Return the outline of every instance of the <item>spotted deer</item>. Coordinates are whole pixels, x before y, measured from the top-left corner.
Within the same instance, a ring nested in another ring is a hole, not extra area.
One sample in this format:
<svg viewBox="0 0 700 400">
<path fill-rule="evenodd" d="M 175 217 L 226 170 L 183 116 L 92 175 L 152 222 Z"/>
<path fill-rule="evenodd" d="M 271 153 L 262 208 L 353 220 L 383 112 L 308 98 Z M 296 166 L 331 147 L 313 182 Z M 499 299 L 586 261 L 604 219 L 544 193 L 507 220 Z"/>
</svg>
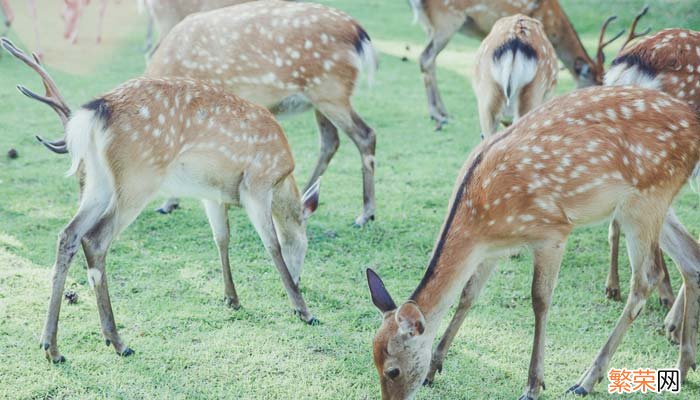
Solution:
<svg viewBox="0 0 700 400">
<path fill-rule="evenodd" d="M 95 290 L 103 335 L 121 357 L 132 354 L 117 332 L 108 292 L 105 259 L 112 241 L 136 218 L 147 203 L 159 192 L 201 199 L 217 245 L 224 276 L 226 303 L 234 309 L 240 304 L 231 275 L 228 252 L 229 232 L 227 213 L 229 205 L 242 205 L 274 262 L 296 313 L 307 323 L 316 324 L 316 320 L 307 307 L 299 289 L 300 275 L 307 247 L 306 221 L 318 205 L 319 186 L 317 182 L 300 198 L 293 175 L 294 163 L 289 145 L 281 128 L 269 111 L 214 86 L 186 78 L 137 78 L 124 83 L 73 112 L 62 99 L 54 82 L 38 62 L 29 58 L 6 39 L 2 39 L 2 46 L 41 75 L 48 93 L 42 97 L 21 86 L 23 92 L 51 106 L 59 115 L 65 126 L 65 144 L 56 144 L 71 155 L 70 176 L 81 169 L 82 179 L 80 202 L 77 213 L 59 234 L 48 313 L 40 344 L 52 362 L 65 361 L 57 346 L 57 329 L 62 296 L 68 269 L 81 244 L 88 264 L 88 281 Z"/>
<path fill-rule="evenodd" d="M 78 28 L 78 24 L 83 14 L 85 9 L 89 4 L 91 0 L 64 0 L 64 8 L 62 14 L 65 23 L 64 38 L 68 39 L 72 44 L 76 43 L 79 31 Z M 102 37 L 102 32 L 104 21 L 104 17 L 109 0 L 100 0 L 100 7 L 98 16 L 97 43 L 101 43 Z"/>
<path fill-rule="evenodd" d="M 317 4 L 270 0 L 243 4 L 189 16 L 179 24 L 163 39 L 146 70 L 146 76 L 157 77 L 183 76 L 206 81 L 217 87 L 223 88 L 257 104 L 265 106 L 275 115 L 281 117 L 314 108 L 320 136 L 320 155 L 307 187 L 311 186 L 324 172 L 339 146 L 338 129 L 342 130 L 353 140 L 361 155 L 363 180 L 364 204 L 362 212 L 354 222 L 361 226 L 375 217 L 374 179 L 375 149 L 375 133 L 352 108 L 351 99 L 361 68 L 366 69 L 369 80 L 377 66 L 375 52 L 368 35 L 359 23 L 343 12 Z M 161 208 L 161 212 L 169 212 L 177 202 L 169 201 Z"/>
<path fill-rule="evenodd" d="M 631 85 L 660 90 L 687 102 L 696 108 L 700 107 L 700 32 L 684 29 L 666 29 L 637 41 L 633 46 L 626 47 L 632 40 L 649 32 L 638 34 L 634 31 L 638 21 L 647 12 L 646 7 L 633 21 L 628 39 L 619 54 L 612 62 L 612 66 L 605 76 L 605 84 L 618 86 Z M 620 225 L 613 219 L 609 229 L 609 236 L 611 259 L 610 268 L 606 284 L 606 294 L 609 299 L 621 300 L 618 269 L 618 255 L 620 231 Z M 666 325 L 669 335 L 673 341 L 679 341 L 677 327 L 680 320 L 680 312 L 683 302 L 682 291 L 679 295 L 679 302 L 674 303 L 673 291 L 667 274 L 659 289 L 660 302 L 667 307 L 675 304 L 666 321 Z M 659 250 L 658 261 L 666 271 L 662 252 Z"/>
<path fill-rule="evenodd" d="M 558 68 L 555 52 L 544 31 L 541 22 L 521 14 L 501 18 L 494 25 L 490 33 L 482 42 L 477 53 L 477 62 L 472 83 L 477 99 L 482 138 L 490 136 L 496 132 L 501 121 L 505 119 L 516 121 L 532 109 L 540 105 L 548 96 L 556 85 Z"/>
<path fill-rule="evenodd" d="M 229 6 L 245 3 L 255 0 L 138 0 L 138 5 L 140 10 L 147 10 L 149 17 L 153 22 L 160 38 L 164 38 L 170 31 L 170 30 L 187 16 L 194 13 L 208 11 Z M 150 48 L 152 43 L 152 37 L 147 37 L 147 48 Z M 149 35 L 152 35 L 152 30 L 149 30 Z"/>
<path fill-rule="evenodd" d="M 485 38 L 499 18 L 517 14 L 524 14 L 542 22 L 544 30 L 561 60 L 574 77 L 579 87 L 601 84 L 604 73 L 603 66 L 590 58 L 569 19 L 556 0 L 409 0 L 415 19 L 421 24 L 429 37 L 429 42 L 420 57 L 420 64 L 428 99 L 429 116 L 435 121 L 438 130 L 447 122 L 448 116 L 437 85 L 435 66 L 437 57 L 457 32 L 479 39 Z"/>
<path fill-rule="evenodd" d="M 659 242 L 678 264 L 684 277 L 686 302 L 683 316 L 681 349 L 678 367 L 683 378 L 695 363 L 696 340 L 700 293 L 700 266 L 696 243 L 667 212 L 672 201 L 700 160 L 700 115 L 686 103 L 660 91 L 631 87 L 594 87 L 579 90 L 557 98 L 530 112 L 506 130 L 483 141 L 471 154 L 459 174 L 446 217 L 423 278 L 408 300 L 397 306 L 376 273 L 368 269 L 368 283 L 373 303 L 383 313 L 383 321 L 373 340 L 374 361 L 380 378 L 383 399 L 411 399 L 426 378 L 429 382 L 441 367 L 444 354 L 468 310 L 494 269 L 496 258 L 528 246 L 532 250 L 534 259 L 532 302 L 535 319 L 535 333 L 527 384 L 521 399 L 537 399 L 544 386 L 544 357 L 546 321 L 567 238 L 573 228 L 615 216 L 625 233 L 633 272 L 629 297 L 615 328 L 590 368 L 569 391 L 581 395 L 591 392 L 595 384 L 604 377 L 609 362 L 627 330 L 641 311 L 649 294 L 664 275 L 655 263 L 655 249 Z M 431 359 L 431 349 L 441 321 L 460 292 L 461 296 L 457 312 Z"/>
</svg>

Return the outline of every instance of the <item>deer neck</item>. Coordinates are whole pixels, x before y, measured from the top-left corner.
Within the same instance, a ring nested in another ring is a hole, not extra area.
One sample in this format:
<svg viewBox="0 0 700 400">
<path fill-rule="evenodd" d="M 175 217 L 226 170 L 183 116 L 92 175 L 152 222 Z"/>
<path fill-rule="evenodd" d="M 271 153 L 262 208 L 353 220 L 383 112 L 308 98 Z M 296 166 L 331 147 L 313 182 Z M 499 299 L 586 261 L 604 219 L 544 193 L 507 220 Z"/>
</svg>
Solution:
<svg viewBox="0 0 700 400">
<path fill-rule="evenodd" d="M 593 60 L 590 58 L 583 45 L 578 34 L 571 23 L 568 17 L 561 8 L 556 7 L 551 15 L 546 13 L 540 18 L 543 22 L 545 30 L 552 43 L 558 56 L 569 71 L 576 77 L 578 77 L 574 68 L 575 61 L 578 57 L 583 60 L 591 67 L 594 65 Z"/>
</svg>

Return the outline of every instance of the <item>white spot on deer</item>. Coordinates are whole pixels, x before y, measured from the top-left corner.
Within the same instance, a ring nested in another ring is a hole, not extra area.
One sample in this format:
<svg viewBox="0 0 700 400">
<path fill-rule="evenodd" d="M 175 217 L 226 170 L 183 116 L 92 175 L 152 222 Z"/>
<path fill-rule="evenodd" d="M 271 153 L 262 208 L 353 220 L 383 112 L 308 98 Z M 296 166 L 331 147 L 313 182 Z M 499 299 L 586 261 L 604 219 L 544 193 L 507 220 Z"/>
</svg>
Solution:
<svg viewBox="0 0 700 400">
<path fill-rule="evenodd" d="M 144 118 L 149 118 L 150 116 L 150 112 L 147 106 L 142 106 L 139 111 L 139 114 Z"/>
<path fill-rule="evenodd" d="M 159 114 L 158 119 L 159 122 L 162 126 L 165 122 L 165 116 L 163 114 Z"/>
<path fill-rule="evenodd" d="M 313 44 L 311 40 L 306 39 L 304 43 L 304 48 L 307 49 L 307 50 L 312 48 Z"/>
<path fill-rule="evenodd" d="M 328 42 L 328 35 L 326 33 L 322 33 L 320 36 L 321 41 L 323 44 L 327 44 Z"/>
</svg>

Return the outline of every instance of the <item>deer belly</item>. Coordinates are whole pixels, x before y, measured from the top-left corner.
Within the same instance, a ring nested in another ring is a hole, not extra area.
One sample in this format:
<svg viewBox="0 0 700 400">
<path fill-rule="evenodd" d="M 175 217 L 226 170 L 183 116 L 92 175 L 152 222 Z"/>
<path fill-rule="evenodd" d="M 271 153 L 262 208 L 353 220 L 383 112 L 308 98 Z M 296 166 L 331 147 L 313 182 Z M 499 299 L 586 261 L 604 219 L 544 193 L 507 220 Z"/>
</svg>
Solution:
<svg viewBox="0 0 700 400">
<path fill-rule="evenodd" d="M 160 189 L 160 195 L 182 198 L 191 198 L 239 205 L 239 186 L 242 179 L 242 171 L 233 168 L 229 163 L 222 163 L 214 158 L 205 163 L 199 162 L 189 162 L 185 160 L 179 160 L 171 165 Z"/>
</svg>

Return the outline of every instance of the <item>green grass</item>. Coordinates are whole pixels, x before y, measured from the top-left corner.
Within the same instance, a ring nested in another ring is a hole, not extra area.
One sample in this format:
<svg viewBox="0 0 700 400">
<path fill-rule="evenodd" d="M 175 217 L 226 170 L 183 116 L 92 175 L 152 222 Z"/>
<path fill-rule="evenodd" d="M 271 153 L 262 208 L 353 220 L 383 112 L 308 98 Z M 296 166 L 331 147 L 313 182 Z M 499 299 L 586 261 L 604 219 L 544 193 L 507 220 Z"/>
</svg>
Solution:
<svg viewBox="0 0 700 400">
<path fill-rule="evenodd" d="M 403 52 L 412 57 L 422 48 L 426 37 L 418 26 L 410 25 L 412 15 L 405 1 L 383 0 L 325 1 L 358 17 L 384 53 L 374 89 L 360 88 L 354 100 L 359 113 L 377 130 L 377 220 L 362 230 L 350 227 L 361 206 L 361 177 L 358 153 L 346 136 L 323 181 L 320 208 L 308 225 L 309 245 L 302 282 L 305 299 L 322 324 L 315 327 L 305 326 L 291 314 L 279 277 L 242 210 L 232 210 L 231 262 L 243 308 L 235 313 L 223 306 L 223 286 L 217 255 L 204 214 L 196 201 L 185 201 L 181 210 L 166 218 L 148 210 L 115 242 L 107 262 L 114 311 L 123 338 L 138 353 L 124 360 L 103 345 L 94 297 L 88 285 L 82 256 L 76 257 L 66 286 L 80 295 L 77 305 L 63 305 L 58 342 L 68 361 L 58 367 L 47 363 L 37 344 L 47 305 L 56 234 L 76 210 L 76 182 L 62 177 L 69 164 L 67 158 L 47 153 L 32 137 L 36 132 L 59 137 L 59 122 L 47 107 L 25 100 L 13 88 L 17 82 L 39 87 L 33 72 L 4 54 L 0 59 L 0 151 L 16 148 L 21 156 L 16 160 L 0 157 L 0 398 L 145 398 L 378 399 L 378 381 L 371 357 L 371 339 L 381 320 L 368 295 L 364 277 L 365 267 L 376 268 L 397 300 L 406 297 L 419 282 L 441 224 L 458 169 L 479 139 L 475 98 L 461 63 L 470 64 L 478 41 L 457 36 L 440 64 L 439 79 L 444 99 L 454 118 L 443 132 L 433 133 L 419 71 L 415 61 L 401 62 Z M 467 319 L 433 388 L 420 389 L 418 399 L 517 398 L 525 382 L 534 326 L 530 302 L 531 258 L 527 255 L 503 261 Z M 605 225 L 578 229 L 570 238 L 548 324 L 545 399 L 559 398 L 584 371 L 608 336 L 623 306 L 606 300 L 603 294 L 608 262 Z M 664 313 L 654 294 L 612 360 L 611 367 L 672 367 L 678 352 L 660 333 Z M 138 32 L 91 76 L 53 73 L 70 104 L 79 104 L 144 70 Z M 564 1 L 563 5 L 589 48 L 595 43 L 600 19 L 617 12 L 625 26 L 645 1 Z M 317 157 L 317 135 L 311 114 L 283 121 L 297 161 L 297 181 L 304 184 Z M 695 0 L 650 0 L 652 11 L 640 26 L 700 28 L 700 8 Z M 679 215 L 693 235 L 700 231 L 697 195 L 686 189 L 676 202 Z M 700 398 L 700 372 L 691 372 L 679 399 Z M 567 73 L 561 75 L 559 93 L 574 87 Z M 591 397 L 607 399 L 605 381 Z M 623 283 L 630 277 L 625 259 L 620 265 Z M 679 274 L 672 272 L 675 288 L 679 287 Z"/>
</svg>

